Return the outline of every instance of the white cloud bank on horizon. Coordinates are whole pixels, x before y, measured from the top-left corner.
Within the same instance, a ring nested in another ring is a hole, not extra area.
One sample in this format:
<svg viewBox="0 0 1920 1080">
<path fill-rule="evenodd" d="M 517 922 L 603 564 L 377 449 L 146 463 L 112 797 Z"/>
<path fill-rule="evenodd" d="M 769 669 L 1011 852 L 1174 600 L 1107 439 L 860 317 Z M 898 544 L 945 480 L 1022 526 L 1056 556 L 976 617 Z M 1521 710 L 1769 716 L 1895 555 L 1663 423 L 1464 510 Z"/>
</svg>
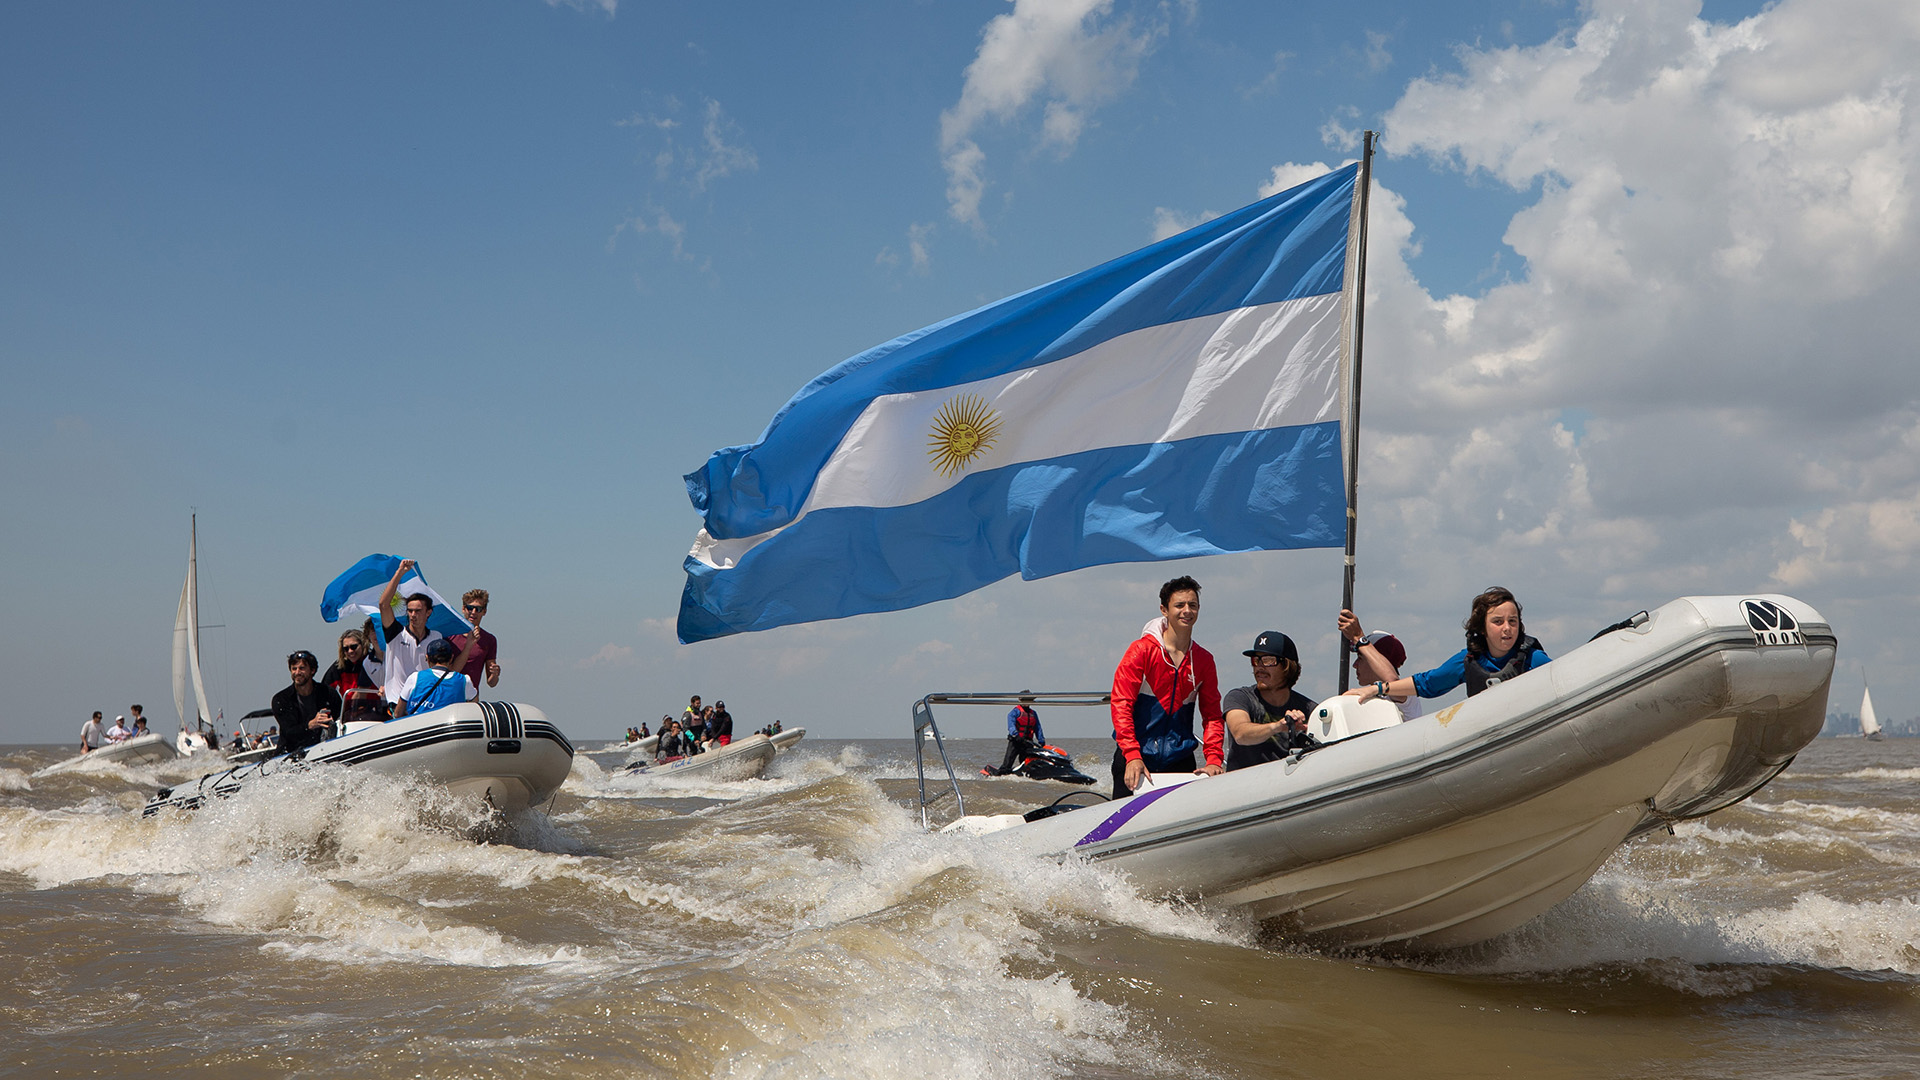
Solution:
<svg viewBox="0 0 1920 1080">
<path fill-rule="evenodd" d="M 1132 84 L 1140 63 L 1166 31 L 1165 21 L 1152 21 L 1137 33 L 1130 16 L 1111 17 L 1114 0 L 1014 0 L 1014 9 L 987 22 L 974 60 L 967 67 L 959 100 L 940 117 L 940 150 L 948 181 L 946 192 L 951 218 L 984 233 L 980 204 L 986 188 L 986 155 L 974 137 L 986 121 L 1009 122 L 1037 102 L 1041 107 L 1039 145 L 1064 155 L 1073 149 L 1092 112 Z"/>
<path fill-rule="evenodd" d="M 1526 260 L 1524 274 L 1475 297 L 1431 297 L 1409 271 L 1415 225 L 1391 190 L 1392 158 L 1377 160 L 1368 305 L 1361 545 L 1401 583 L 1395 599 L 1437 612 L 1464 604 L 1459 590 L 1499 581 L 1562 608 L 1658 603 L 1682 593 L 1777 589 L 1853 612 L 1884 611 L 1872 639 L 1897 631 L 1887 600 L 1914 595 L 1911 571 L 1920 547 L 1920 324 L 1915 183 L 1920 174 L 1914 72 L 1920 71 L 1920 6 L 1905 0 L 1787 0 L 1733 26 L 1700 20 L 1698 0 L 1592 0 L 1582 26 L 1540 45 L 1461 51 L 1459 73 L 1415 79 L 1384 118 L 1382 150 L 1486 175 L 1538 197 L 1511 220 L 1503 240 Z M 1276 168 L 1272 191 L 1318 167 Z M 1438 581 L 1447 595 L 1416 595 Z"/>
</svg>

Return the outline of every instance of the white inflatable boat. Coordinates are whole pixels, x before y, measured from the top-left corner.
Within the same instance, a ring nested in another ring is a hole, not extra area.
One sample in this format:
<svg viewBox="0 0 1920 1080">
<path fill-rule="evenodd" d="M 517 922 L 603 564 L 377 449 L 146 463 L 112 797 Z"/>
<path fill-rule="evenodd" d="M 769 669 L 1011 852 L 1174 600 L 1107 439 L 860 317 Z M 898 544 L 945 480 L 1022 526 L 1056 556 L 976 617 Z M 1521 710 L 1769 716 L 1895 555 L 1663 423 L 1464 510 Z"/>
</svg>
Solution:
<svg viewBox="0 0 1920 1080">
<path fill-rule="evenodd" d="M 117 743 L 109 742 L 90 752 L 70 758 L 38 770 L 32 776 L 37 778 L 81 768 L 97 768 L 113 765 L 126 766 L 148 764 L 174 759 L 178 753 L 173 743 L 157 732 L 126 739 Z"/>
<path fill-rule="evenodd" d="M 1837 641 L 1829 624 L 1809 606 L 1784 596 L 1677 599 L 1537 669 L 1428 716 L 1343 737 L 1342 726 L 1373 727 L 1381 718 L 1331 705 L 1316 717 L 1328 744 L 1281 761 L 1182 783 L 1158 784 L 1124 800 L 954 822 L 948 829 L 993 833 L 992 839 L 1038 855 L 1087 858 L 1123 869 L 1146 891 L 1241 907 L 1321 941 L 1437 950 L 1481 941 L 1522 924 L 1572 894 L 1630 837 L 1719 810 L 1747 797 L 1783 770 L 1822 727 Z"/>
<path fill-rule="evenodd" d="M 657 734 L 633 742 L 617 745 L 614 750 L 626 750 L 630 769 L 636 765 L 649 766 L 658 745 L 659 738 Z M 777 751 L 784 751 L 802 739 L 807 731 L 803 726 L 784 729 L 767 737 Z"/>
<path fill-rule="evenodd" d="M 778 748 L 767 735 L 755 734 L 720 747 L 709 748 L 698 754 L 656 763 L 641 760 L 628 765 L 622 775 L 697 777 L 704 780 L 723 782 L 758 778 L 776 755 Z"/>
<path fill-rule="evenodd" d="M 348 723 L 346 733 L 310 747 L 300 760 L 281 755 L 203 776 L 196 781 L 161 790 L 143 809 L 148 816 L 166 807 L 196 808 L 210 798 L 231 795 L 247 783 L 283 770 L 311 768 L 332 763 L 395 775 L 417 772 L 457 793 L 481 796 L 501 811 L 516 812 L 548 800 L 570 774 L 574 749 L 565 736 L 536 708 L 525 704 L 485 701 L 463 703 L 391 721 Z"/>
</svg>

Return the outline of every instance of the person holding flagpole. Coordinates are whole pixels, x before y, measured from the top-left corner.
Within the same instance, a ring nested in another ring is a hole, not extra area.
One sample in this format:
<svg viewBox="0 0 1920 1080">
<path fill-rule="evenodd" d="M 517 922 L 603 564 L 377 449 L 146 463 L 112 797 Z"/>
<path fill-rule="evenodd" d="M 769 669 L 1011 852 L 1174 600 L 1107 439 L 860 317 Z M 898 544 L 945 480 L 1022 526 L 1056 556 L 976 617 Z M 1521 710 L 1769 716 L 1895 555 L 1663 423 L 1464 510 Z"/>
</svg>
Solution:
<svg viewBox="0 0 1920 1080">
<path fill-rule="evenodd" d="M 1216 776 L 1224 770 L 1225 724 L 1216 669 L 1212 654 L 1191 640 L 1199 612 L 1199 582 L 1184 574 L 1165 583 L 1160 589 L 1161 617 L 1149 622 L 1128 648 L 1115 671 L 1110 704 L 1116 748 L 1112 769 L 1115 800 L 1135 793 L 1151 772 L 1191 771 Z M 1196 706 L 1203 719 L 1202 738 L 1194 739 L 1193 716 Z M 1204 749 L 1205 765 L 1195 768 L 1195 748 Z"/>
<path fill-rule="evenodd" d="M 427 626 L 434 607 L 433 598 L 422 591 L 414 593 L 406 598 L 406 621 L 388 620 L 386 615 L 404 577 L 415 568 L 415 560 L 403 558 L 377 602 L 377 608 L 383 619 L 382 636 L 386 639 L 385 697 L 390 707 L 403 701 L 403 688 L 410 675 L 425 668 L 427 648 L 435 641 L 445 640 L 445 635 Z"/>
</svg>

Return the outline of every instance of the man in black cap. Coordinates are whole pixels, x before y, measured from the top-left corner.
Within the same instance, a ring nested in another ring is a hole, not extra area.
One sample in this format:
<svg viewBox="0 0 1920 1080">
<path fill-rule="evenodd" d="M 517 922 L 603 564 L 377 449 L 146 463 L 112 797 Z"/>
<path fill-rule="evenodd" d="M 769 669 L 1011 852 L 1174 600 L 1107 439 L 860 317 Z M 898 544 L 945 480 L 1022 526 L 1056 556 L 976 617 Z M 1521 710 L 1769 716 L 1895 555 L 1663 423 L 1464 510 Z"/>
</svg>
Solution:
<svg viewBox="0 0 1920 1080">
<path fill-rule="evenodd" d="M 1229 736 L 1225 769 L 1231 771 L 1281 759 L 1297 741 L 1306 739 L 1306 719 L 1317 704 L 1293 689 L 1301 673 L 1296 646 L 1286 634 L 1271 630 L 1259 634 L 1252 648 L 1243 652 L 1251 661 L 1254 685 L 1230 690 L 1221 701 Z"/>
<path fill-rule="evenodd" d="M 317 658 L 310 651 L 298 650 L 288 656 L 288 663 L 293 682 L 274 696 L 270 705 L 279 731 L 279 746 L 286 753 L 297 756 L 326 737 L 326 729 L 341 712 L 341 700 L 333 688 L 314 681 L 318 670 Z"/>
</svg>

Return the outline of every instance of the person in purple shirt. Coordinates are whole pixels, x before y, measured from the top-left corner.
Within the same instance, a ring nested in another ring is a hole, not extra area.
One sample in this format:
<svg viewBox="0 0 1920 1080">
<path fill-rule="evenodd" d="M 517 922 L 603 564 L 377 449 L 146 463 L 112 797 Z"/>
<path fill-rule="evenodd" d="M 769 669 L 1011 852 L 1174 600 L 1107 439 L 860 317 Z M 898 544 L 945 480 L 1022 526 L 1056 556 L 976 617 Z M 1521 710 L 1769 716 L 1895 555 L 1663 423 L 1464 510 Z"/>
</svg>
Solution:
<svg viewBox="0 0 1920 1080">
<path fill-rule="evenodd" d="M 455 666 L 466 676 L 476 689 L 483 684 L 489 688 L 497 687 L 501 668 L 497 659 L 497 639 L 490 633 L 482 629 L 480 625 L 487 612 L 490 598 L 487 589 L 470 589 L 462 596 L 462 605 L 465 618 L 474 628 L 473 633 L 456 635 L 450 639 L 460 661 Z"/>
</svg>

